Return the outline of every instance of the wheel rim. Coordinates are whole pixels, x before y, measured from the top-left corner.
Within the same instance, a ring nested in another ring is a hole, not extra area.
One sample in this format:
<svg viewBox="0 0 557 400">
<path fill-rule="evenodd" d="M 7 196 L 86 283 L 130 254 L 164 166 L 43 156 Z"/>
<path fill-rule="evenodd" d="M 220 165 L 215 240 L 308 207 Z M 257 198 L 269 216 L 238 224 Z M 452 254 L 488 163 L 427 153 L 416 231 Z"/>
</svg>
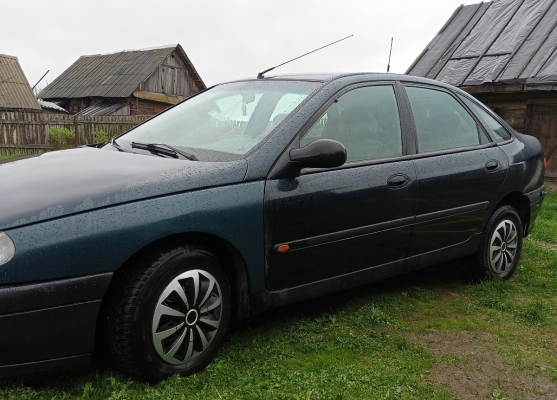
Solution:
<svg viewBox="0 0 557 400">
<path fill-rule="evenodd" d="M 220 324 L 222 309 L 222 299 L 220 286 L 216 280 L 210 273 L 200 270 L 191 270 L 176 277 L 167 285 L 160 297 L 155 308 L 152 325 L 152 336 L 154 346 L 159 356 L 166 362 L 173 365 L 186 364 L 205 351 L 217 333 Z"/>
<path fill-rule="evenodd" d="M 494 231 L 491 237 L 489 251 L 489 260 L 492 270 L 496 273 L 500 275 L 504 274 L 510 271 L 512 264 L 515 259 L 518 247 L 518 232 L 514 223 L 509 220 L 502 220 Z"/>
</svg>

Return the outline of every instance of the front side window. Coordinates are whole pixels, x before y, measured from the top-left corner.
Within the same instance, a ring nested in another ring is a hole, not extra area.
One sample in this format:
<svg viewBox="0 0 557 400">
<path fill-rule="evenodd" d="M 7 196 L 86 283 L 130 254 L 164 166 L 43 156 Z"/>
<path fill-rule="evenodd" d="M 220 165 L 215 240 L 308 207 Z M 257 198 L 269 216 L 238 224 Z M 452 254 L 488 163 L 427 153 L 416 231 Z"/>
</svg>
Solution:
<svg viewBox="0 0 557 400">
<path fill-rule="evenodd" d="M 296 108 L 319 84 L 314 82 L 274 81 L 246 81 L 217 86 L 182 103 L 139 126 L 117 139 L 118 144 L 122 146 L 130 146 L 131 142 L 152 143 L 163 143 L 191 153 L 202 161 L 230 161 L 242 158 L 266 139 L 270 132 Z"/>
<path fill-rule="evenodd" d="M 467 106 L 471 108 L 480 118 L 487 126 L 492 137 L 495 142 L 499 142 L 511 139 L 511 137 L 508 131 L 494 118 L 490 115 L 484 109 L 479 106 L 474 102 L 464 97 L 462 97 Z"/>
<path fill-rule="evenodd" d="M 304 147 L 318 139 L 331 139 L 341 142 L 347 149 L 347 162 L 354 162 L 402 156 L 401 126 L 396 99 L 392 85 L 383 85 L 358 88 L 346 93 L 336 100 L 313 125 L 300 141 L 300 146 Z"/>
<path fill-rule="evenodd" d="M 420 153 L 480 145 L 479 129 L 475 120 L 454 97 L 442 91 L 417 87 L 406 87 L 411 106 L 416 128 L 418 147 Z"/>
</svg>

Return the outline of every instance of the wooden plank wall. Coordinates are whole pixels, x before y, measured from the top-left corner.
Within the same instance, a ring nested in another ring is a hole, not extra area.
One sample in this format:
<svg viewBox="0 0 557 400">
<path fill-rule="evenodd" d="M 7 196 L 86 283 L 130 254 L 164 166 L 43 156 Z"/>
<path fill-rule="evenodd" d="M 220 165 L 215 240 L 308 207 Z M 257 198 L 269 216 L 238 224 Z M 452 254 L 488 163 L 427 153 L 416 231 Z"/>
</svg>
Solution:
<svg viewBox="0 0 557 400">
<path fill-rule="evenodd" d="M 0 154 L 5 155 L 21 152 L 32 154 L 50 149 L 50 145 L 47 133 L 51 127 L 57 127 L 70 129 L 76 131 L 76 145 L 80 145 L 93 143 L 92 133 L 96 130 L 103 130 L 110 137 L 115 137 L 148 119 L 148 116 L 113 116 L 79 117 L 71 115 L 43 113 L 9 112 L 0 112 Z"/>
<path fill-rule="evenodd" d="M 534 105 L 549 104 L 557 104 L 557 93 L 551 92 L 531 92 L 509 93 L 472 93 L 471 94 L 490 108 L 499 115 L 516 130 L 522 133 L 526 133 L 528 113 L 528 108 Z"/>
<path fill-rule="evenodd" d="M 158 93 L 164 93 L 186 97 L 193 95 L 199 91 L 189 75 L 186 65 L 181 59 L 177 52 L 172 52 L 151 76 L 141 83 L 138 89 Z"/>
<path fill-rule="evenodd" d="M 546 178 L 551 179 L 557 179 L 557 152 L 554 151 L 557 144 L 557 93 L 551 92 L 534 92 L 504 93 L 470 93 L 477 98 L 499 115 L 510 125 L 519 132 L 534 136 L 541 142 L 545 152 L 548 157 L 548 163 L 546 173 Z"/>
</svg>

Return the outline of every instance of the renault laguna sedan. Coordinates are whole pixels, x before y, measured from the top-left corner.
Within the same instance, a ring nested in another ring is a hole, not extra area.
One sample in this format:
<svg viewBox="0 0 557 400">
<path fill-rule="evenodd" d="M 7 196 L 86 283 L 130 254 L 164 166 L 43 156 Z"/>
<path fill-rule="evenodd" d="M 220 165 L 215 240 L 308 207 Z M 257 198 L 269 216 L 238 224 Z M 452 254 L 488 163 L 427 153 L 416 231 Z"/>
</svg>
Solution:
<svg viewBox="0 0 557 400">
<path fill-rule="evenodd" d="M 187 375 L 205 367 L 217 353 L 232 319 L 243 319 L 270 308 L 315 297 L 466 256 L 477 279 L 509 279 L 519 263 L 523 238 L 531 232 L 546 192 L 544 184 L 545 158 L 538 140 L 516 132 L 477 100 L 452 86 L 425 79 L 387 74 L 333 75 L 280 76 L 218 84 L 107 143 L 46 154 L 0 165 L 0 377 L 86 367 L 101 337 L 118 369 L 134 378 L 153 382 L 175 374 Z"/>
</svg>

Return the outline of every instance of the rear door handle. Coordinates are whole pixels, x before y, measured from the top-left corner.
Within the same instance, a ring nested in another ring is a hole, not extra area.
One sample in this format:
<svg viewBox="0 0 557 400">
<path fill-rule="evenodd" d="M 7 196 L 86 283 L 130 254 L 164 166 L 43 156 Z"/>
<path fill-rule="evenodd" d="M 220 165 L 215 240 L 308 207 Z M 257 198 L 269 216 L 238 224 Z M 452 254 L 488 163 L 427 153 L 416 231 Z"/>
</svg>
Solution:
<svg viewBox="0 0 557 400">
<path fill-rule="evenodd" d="M 403 174 L 396 174 L 391 176 L 388 180 L 388 184 L 389 188 L 394 189 L 398 189 L 404 187 L 409 182 L 410 178 L 407 176 Z"/>
<path fill-rule="evenodd" d="M 498 170 L 500 166 L 499 162 L 495 160 L 489 160 L 485 165 L 485 167 L 488 172 L 494 172 Z"/>
</svg>

